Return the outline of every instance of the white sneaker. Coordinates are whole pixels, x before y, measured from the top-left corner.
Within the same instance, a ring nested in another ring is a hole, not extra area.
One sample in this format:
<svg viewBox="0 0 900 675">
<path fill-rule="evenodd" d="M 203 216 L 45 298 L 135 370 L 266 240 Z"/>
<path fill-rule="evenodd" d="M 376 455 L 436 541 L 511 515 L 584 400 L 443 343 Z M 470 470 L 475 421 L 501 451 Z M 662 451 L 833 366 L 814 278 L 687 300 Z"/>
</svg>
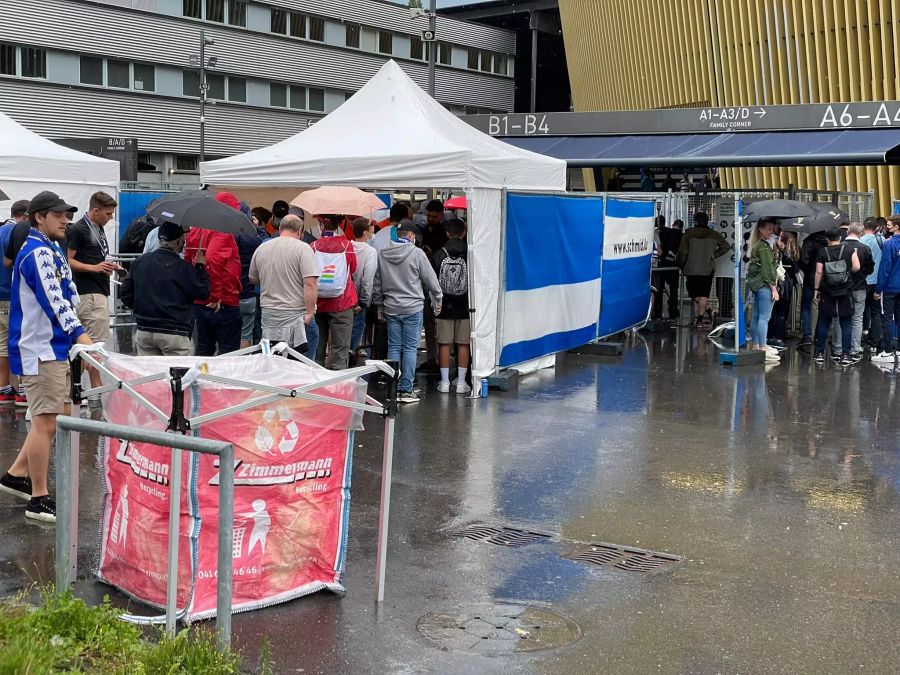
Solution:
<svg viewBox="0 0 900 675">
<path fill-rule="evenodd" d="M 437 386 L 437 391 L 441 393 L 449 393 L 451 388 L 451 383 L 448 381 L 440 381 Z"/>
<path fill-rule="evenodd" d="M 872 356 L 871 359 L 872 362 L 888 362 L 892 363 L 895 361 L 896 353 L 891 351 L 882 351 L 881 353 Z"/>
<path fill-rule="evenodd" d="M 461 395 L 466 395 L 472 392 L 472 388 L 464 380 L 462 381 L 457 380 L 456 389 L 456 394 Z"/>
<path fill-rule="evenodd" d="M 776 353 L 772 353 L 767 351 L 765 357 L 766 363 L 780 363 L 781 357 Z"/>
<path fill-rule="evenodd" d="M 773 354 L 778 355 L 780 350 L 772 346 L 766 345 L 765 350 L 767 354 Z"/>
</svg>

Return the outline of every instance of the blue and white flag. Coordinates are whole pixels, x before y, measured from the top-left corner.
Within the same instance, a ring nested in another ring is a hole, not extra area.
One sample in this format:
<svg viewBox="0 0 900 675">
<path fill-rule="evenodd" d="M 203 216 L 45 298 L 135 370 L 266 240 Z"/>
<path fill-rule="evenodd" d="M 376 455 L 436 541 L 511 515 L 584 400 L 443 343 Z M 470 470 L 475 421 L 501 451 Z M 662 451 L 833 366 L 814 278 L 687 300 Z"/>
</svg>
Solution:
<svg viewBox="0 0 900 675">
<path fill-rule="evenodd" d="M 585 344 L 595 339 L 600 306 L 601 253 L 603 246 L 603 199 L 599 197 L 509 194 L 507 198 L 506 213 L 505 276 L 499 365 L 505 367 Z"/>
<path fill-rule="evenodd" d="M 656 206 L 654 201 L 645 201 L 610 198 L 606 200 L 604 223 L 603 260 L 602 268 L 603 288 L 597 337 L 608 336 L 639 324 L 646 320 L 649 309 L 653 244 L 653 225 Z"/>
</svg>

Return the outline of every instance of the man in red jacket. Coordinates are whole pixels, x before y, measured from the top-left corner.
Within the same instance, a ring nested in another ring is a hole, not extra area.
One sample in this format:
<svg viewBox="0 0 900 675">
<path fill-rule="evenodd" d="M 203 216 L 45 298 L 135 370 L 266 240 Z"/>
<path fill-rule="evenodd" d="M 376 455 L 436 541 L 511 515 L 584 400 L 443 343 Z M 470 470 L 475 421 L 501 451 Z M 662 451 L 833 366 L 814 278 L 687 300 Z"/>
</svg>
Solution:
<svg viewBox="0 0 900 675">
<path fill-rule="evenodd" d="M 185 260 L 192 265 L 198 250 L 205 250 L 206 268 L 210 283 L 210 295 L 207 299 L 195 301 L 194 312 L 197 336 L 196 356 L 209 356 L 220 355 L 239 349 L 242 323 L 240 310 L 241 274 L 240 259 L 235 238 L 230 234 L 199 228 L 192 228 L 187 234 Z M 217 201 L 239 210 L 241 205 L 233 194 L 221 191 L 215 197 Z"/>
<path fill-rule="evenodd" d="M 323 229 L 322 236 L 312 244 L 319 263 L 318 297 L 316 319 L 320 334 L 316 356 L 317 361 L 324 366 L 330 334 L 332 351 L 331 368 L 335 370 L 346 369 L 348 364 L 354 314 L 363 310 L 359 307 L 354 283 L 351 277 L 357 268 L 357 259 L 352 243 L 344 237 L 335 237 L 339 222 L 335 219 L 319 219 Z"/>
</svg>

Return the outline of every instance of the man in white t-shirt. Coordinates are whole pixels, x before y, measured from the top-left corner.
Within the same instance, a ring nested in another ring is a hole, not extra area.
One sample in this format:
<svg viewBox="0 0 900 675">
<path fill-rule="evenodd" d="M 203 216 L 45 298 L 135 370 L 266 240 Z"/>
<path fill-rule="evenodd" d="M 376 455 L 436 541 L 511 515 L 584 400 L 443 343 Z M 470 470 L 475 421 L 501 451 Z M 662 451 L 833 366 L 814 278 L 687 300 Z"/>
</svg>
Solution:
<svg viewBox="0 0 900 675">
<path fill-rule="evenodd" d="M 311 247 L 300 239 L 303 223 L 296 215 L 287 215 L 280 221 L 278 237 L 267 241 L 256 250 L 251 260 L 249 271 L 250 282 L 260 285 L 260 297 L 262 328 L 262 337 L 275 343 L 283 342 L 303 353 L 307 348 L 306 329 L 314 319 L 317 299 L 317 282 L 319 274 L 317 259 Z"/>
</svg>

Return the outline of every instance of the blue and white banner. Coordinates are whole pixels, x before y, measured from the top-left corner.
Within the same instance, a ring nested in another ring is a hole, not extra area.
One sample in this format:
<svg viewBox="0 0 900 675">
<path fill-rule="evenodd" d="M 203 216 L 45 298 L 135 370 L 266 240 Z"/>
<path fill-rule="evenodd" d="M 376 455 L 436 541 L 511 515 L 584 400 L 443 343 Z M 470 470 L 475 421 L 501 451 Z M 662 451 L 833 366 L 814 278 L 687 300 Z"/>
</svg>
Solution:
<svg viewBox="0 0 900 675">
<path fill-rule="evenodd" d="M 597 337 L 608 336 L 641 323 L 647 319 L 650 303 L 650 291 L 653 245 L 653 226 L 656 206 L 654 201 L 631 200 L 608 197 L 605 205 L 602 275 L 602 302 L 600 310 Z"/>
<path fill-rule="evenodd" d="M 505 367 L 585 344 L 595 339 L 600 305 L 601 252 L 603 247 L 603 197 L 508 194 L 506 208 L 505 284 L 501 322 L 499 365 Z"/>
</svg>

